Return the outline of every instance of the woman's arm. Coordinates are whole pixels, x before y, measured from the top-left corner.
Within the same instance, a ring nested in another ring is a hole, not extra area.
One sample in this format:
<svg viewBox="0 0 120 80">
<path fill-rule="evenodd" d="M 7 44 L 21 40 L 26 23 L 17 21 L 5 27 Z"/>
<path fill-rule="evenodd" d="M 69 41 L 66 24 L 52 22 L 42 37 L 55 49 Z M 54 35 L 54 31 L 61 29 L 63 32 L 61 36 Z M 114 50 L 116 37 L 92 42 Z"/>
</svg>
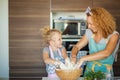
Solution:
<svg viewBox="0 0 120 80">
<path fill-rule="evenodd" d="M 100 60 L 106 58 L 110 55 L 111 55 L 113 51 L 114 51 L 119 39 L 119 35 L 118 34 L 114 34 L 114 36 L 113 34 L 108 42 L 108 44 L 107 44 L 105 49 L 101 51 L 97 52 L 94 54 L 87 55 L 82 57 L 82 58 L 79 60 L 83 62 L 84 61 L 89 61 Z"/>
<path fill-rule="evenodd" d="M 73 47 L 72 52 L 72 57 L 76 57 L 77 53 L 80 49 L 84 47 L 88 44 L 88 40 L 85 34 L 82 38 L 83 39 L 79 39 L 81 40 Z"/>
<path fill-rule="evenodd" d="M 82 38 L 83 39 L 79 39 L 81 40 L 72 48 L 72 52 L 71 59 L 75 64 L 76 61 L 76 57 L 79 50 L 84 47 L 88 44 L 88 40 L 85 34 Z"/>
</svg>

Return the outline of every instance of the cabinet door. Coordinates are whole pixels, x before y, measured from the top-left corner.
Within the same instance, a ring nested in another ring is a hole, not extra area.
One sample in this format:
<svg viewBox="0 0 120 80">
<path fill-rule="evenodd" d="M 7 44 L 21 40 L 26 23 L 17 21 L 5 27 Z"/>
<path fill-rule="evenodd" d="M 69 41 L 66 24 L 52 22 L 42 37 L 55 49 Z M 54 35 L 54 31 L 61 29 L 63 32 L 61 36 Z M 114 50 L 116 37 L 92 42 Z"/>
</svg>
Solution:
<svg viewBox="0 0 120 80">
<path fill-rule="evenodd" d="M 40 34 L 40 28 L 44 27 L 42 26 L 51 25 L 49 24 L 50 22 L 50 1 L 48 0 L 9 0 L 9 51 L 10 73 L 10 77 L 39 77 L 46 76 L 45 64 L 44 63 L 42 59 L 42 52 L 43 46 L 44 46 L 42 37 Z"/>
<path fill-rule="evenodd" d="M 92 0 L 51 0 L 51 10 L 54 11 L 78 11 L 85 10 L 89 5 L 91 8 L 92 4 Z"/>
<path fill-rule="evenodd" d="M 93 7 L 102 7 L 106 9 L 115 17 L 117 25 L 117 31 L 119 31 L 120 33 L 120 0 L 93 0 Z"/>
<path fill-rule="evenodd" d="M 93 7 L 103 7 L 108 10 L 114 15 L 118 15 L 120 12 L 120 0 L 93 0 Z"/>
</svg>

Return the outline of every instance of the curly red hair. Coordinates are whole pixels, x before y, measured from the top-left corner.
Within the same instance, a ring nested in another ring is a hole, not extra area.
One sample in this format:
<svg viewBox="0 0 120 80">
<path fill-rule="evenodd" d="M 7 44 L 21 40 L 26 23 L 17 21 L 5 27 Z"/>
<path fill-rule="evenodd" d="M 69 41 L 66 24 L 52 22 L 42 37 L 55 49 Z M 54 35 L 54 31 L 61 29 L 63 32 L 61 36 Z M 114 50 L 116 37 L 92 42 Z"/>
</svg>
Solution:
<svg viewBox="0 0 120 80">
<path fill-rule="evenodd" d="M 96 7 L 97 8 L 92 8 L 91 11 L 92 15 L 88 13 L 87 16 L 91 16 L 94 23 L 93 24 L 101 31 L 104 38 L 105 38 L 109 37 L 107 36 L 113 33 L 113 31 L 117 30 L 116 29 L 116 25 L 115 18 L 106 10 L 104 8 Z"/>
</svg>

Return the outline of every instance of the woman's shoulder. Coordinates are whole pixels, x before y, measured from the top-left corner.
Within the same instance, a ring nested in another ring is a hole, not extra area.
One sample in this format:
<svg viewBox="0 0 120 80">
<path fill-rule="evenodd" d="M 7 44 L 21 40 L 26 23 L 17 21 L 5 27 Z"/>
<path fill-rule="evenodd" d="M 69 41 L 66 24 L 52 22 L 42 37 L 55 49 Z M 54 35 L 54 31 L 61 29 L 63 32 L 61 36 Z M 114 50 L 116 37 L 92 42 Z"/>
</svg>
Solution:
<svg viewBox="0 0 120 80">
<path fill-rule="evenodd" d="M 85 34 L 88 39 L 90 39 L 93 34 L 93 33 L 90 29 L 86 29 L 86 30 Z"/>
<path fill-rule="evenodd" d="M 119 32 L 118 31 L 114 31 L 113 33 L 108 36 L 108 40 L 109 39 L 114 36 L 119 37 Z"/>
<path fill-rule="evenodd" d="M 86 33 L 89 35 L 92 35 L 94 33 L 90 30 L 92 29 L 86 29 Z"/>
<path fill-rule="evenodd" d="M 119 32 L 118 31 L 114 31 L 113 34 L 118 34 L 119 36 Z"/>
</svg>

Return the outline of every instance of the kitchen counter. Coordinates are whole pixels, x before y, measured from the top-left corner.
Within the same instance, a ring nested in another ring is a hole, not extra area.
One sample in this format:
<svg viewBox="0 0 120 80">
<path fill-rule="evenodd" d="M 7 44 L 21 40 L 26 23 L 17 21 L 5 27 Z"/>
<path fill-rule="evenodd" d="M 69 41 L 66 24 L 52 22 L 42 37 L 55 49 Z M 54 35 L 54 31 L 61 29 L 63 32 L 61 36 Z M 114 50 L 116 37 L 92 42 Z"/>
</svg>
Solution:
<svg viewBox="0 0 120 80">
<path fill-rule="evenodd" d="M 0 78 L 0 80 L 61 80 L 57 78 L 51 79 L 47 77 L 21 77 L 17 78 Z M 120 77 L 112 77 L 114 78 L 110 79 L 111 80 L 120 80 Z M 84 80 L 81 76 L 78 80 Z M 105 80 L 107 79 L 102 79 Z"/>
<path fill-rule="evenodd" d="M 61 80 L 59 78 L 49 79 L 51 78 L 43 77 L 42 80 Z M 83 80 L 83 78 L 79 78 L 78 80 Z"/>
<path fill-rule="evenodd" d="M 57 78 L 55 79 L 50 79 L 46 77 L 43 77 L 42 80 L 61 80 Z M 108 80 L 120 80 L 120 77 L 114 77 L 110 79 Z M 80 78 L 76 80 L 84 80 L 84 78 L 80 77 Z M 101 80 L 105 80 L 107 79 L 103 79 Z"/>
</svg>

